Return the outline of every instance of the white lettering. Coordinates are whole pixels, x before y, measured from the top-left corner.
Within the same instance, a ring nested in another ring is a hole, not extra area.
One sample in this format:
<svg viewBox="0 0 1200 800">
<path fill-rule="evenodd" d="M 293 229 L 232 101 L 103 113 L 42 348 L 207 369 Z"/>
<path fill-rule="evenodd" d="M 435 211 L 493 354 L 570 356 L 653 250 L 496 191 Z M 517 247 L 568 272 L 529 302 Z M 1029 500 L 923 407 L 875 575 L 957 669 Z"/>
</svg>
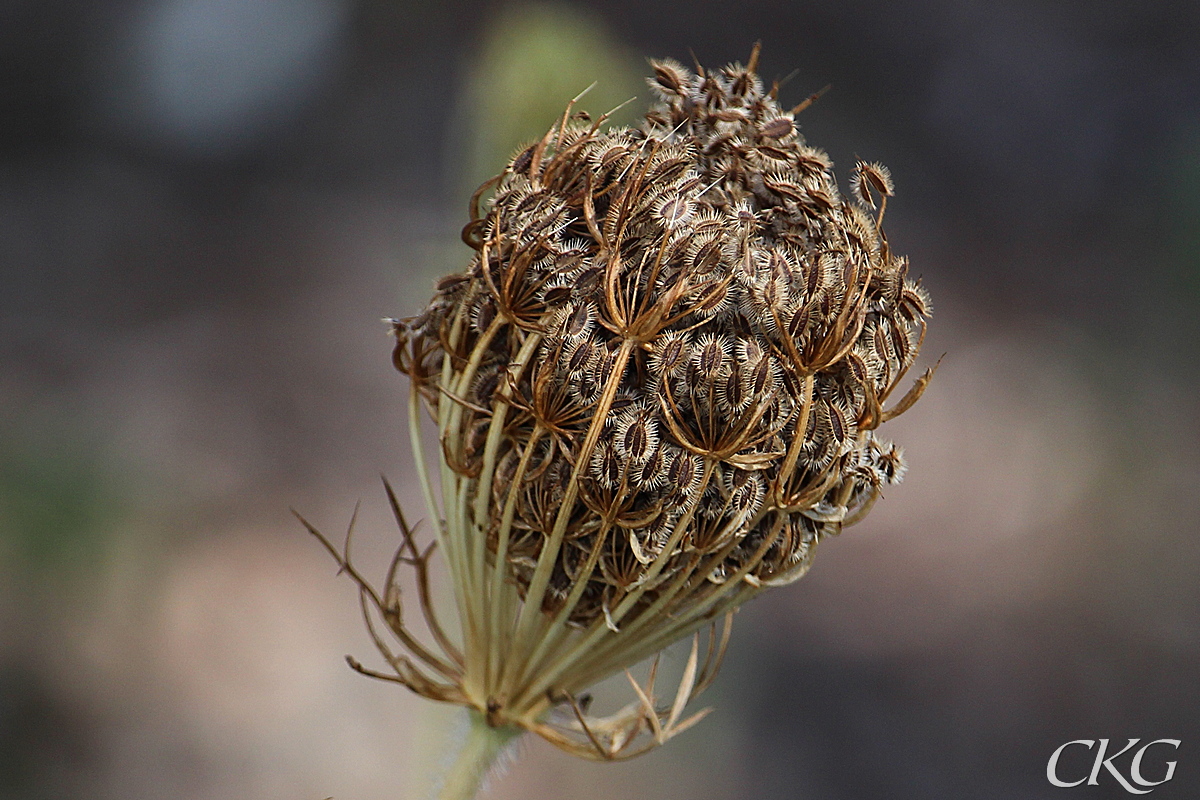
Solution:
<svg viewBox="0 0 1200 800">
<path fill-rule="evenodd" d="M 1154 787 L 1171 780 L 1178 761 L 1166 762 L 1166 773 L 1163 779 L 1158 781 L 1148 781 L 1141 775 L 1141 763 L 1146 750 L 1153 745 L 1161 743 L 1169 744 L 1177 749 L 1181 746 L 1181 740 L 1167 739 L 1160 739 L 1148 743 L 1136 752 L 1131 763 L 1130 772 L 1132 780 L 1141 786 Z"/>
<path fill-rule="evenodd" d="M 1056 787 L 1065 788 L 1069 788 L 1077 786 L 1083 783 L 1087 779 L 1083 778 L 1073 783 L 1064 782 L 1059 780 L 1056 773 L 1059 758 L 1064 750 L 1071 745 L 1083 745 L 1090 750 L 1095 744 L 1095 740 L 1075 740 L 1066 743 L 1057 748 L 1051 756 L 1048 762 L 1046 774 L 1049 782 Z"/>
<path fill-rule="evenodd" d="M 1126 791 L 1135 794 L 1144 794 L 1149 793 L 1151 789 L 1141 790 L 1137 789 L 1127 782 L 1123 775 L 1118 772 L 1111 762 L 1134 746 L 1140 739 L 1131 737 L 1125 747 L 1110 757 L 1104 758 L 1109 739 L 1100 739 L 1100 746 L 1087 785 L 1098 785 L 1098 775 L 1102 765 L 1113 775 Z"/>
</svg>

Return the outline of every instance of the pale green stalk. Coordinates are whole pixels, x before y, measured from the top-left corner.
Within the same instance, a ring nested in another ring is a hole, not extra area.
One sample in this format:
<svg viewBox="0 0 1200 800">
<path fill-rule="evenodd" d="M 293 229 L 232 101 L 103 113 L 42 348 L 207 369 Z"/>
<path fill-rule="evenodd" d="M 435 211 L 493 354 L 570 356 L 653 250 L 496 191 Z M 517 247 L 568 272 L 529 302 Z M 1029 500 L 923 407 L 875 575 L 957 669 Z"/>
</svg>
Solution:
<svg viewBox="0 0 1200 800">
<path fill-rule="evenodd" d="M 461 750 L 446 775 L 437 795 L 438 800 L 471 800 L 475 798 L 489 772 L 506 746 L 523 731 L 519 728 L 510 726 L 496 727 L 489 726 L 483 715 L 473 709 L 469 709 L 467 734 Z"/>
</svg>

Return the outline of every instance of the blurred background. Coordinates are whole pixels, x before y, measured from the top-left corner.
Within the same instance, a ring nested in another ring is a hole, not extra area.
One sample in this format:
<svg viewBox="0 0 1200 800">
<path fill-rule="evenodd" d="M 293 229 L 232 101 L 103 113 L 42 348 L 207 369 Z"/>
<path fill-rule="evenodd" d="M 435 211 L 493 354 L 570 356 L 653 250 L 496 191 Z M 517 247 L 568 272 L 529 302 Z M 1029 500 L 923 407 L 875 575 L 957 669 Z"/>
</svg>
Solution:
<svg viewBox="0 0 1200 800">
<path fill-rule="evenodd" d="M 936 311 L 922 361 L 945 360 L 922 402 L 883 430 L 907 449 L 911 471 L 862 524 L 825 543 L 811 575 L 742 609 L 708 720 L 663 749 L 626 765 L 583 764 L 536 740 L 492 787 L 492 798 L 1057 798 L 1045 775 L 1048 754 L 1070 739 L 1182 739 L 1176 775 L 1155 797 L 1198 797 L 1200 769 L 1200 4 L 1121 0 L 674 2 L 655 0 L 529 4 L 449 0 L 3 0 L 0 4 L 0 797 L 41 798 L 421 798 L 438 766 L 453 714 L 346 669 L 343 653 L 373 658 L 350 584 L 287 512 L 293 506 L 335 536 L 361 499 L 358 559 L 377 571 L 397 542 L 377 476 L 385 472 L 415 509 L 398 377 L 382 317 L 416 313 L 438 275 L 463 268 L 471 252 L 458 241 L 470 191 L 592 81 L 599 83 L 582 105 L 596 114 L 636 95 L 623 120 L 632 121 L 648 101 L 646 56 L 717 65 L 744 59 L 761 38 L 763 76 L 783 79 L 787 106 L 833 84 L 798 120 L 807 141 L 830 152 L 843 180 L 857 157 L 887 163 L 898 183 L 887 230 L 932 294 Z M 1079 797 L 1126 796 L 1109 775 Z M 1163 774 L 1151 750 L 1145 774 Z"/>
</svg>

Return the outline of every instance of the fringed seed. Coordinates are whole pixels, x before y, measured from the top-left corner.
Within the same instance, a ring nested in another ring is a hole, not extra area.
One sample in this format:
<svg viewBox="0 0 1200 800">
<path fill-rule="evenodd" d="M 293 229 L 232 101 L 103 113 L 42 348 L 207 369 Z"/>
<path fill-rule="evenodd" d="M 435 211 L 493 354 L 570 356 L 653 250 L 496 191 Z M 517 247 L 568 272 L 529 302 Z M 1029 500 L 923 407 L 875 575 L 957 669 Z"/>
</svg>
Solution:
<svg viewBox="0 0 1200 800">
<path fill-rule="evenodd" d="M 768 121 L 761 126 L 760 131 L 764 137 L 776 139 L 780 139 L 789 135 L 794 131 L 795 127 L 793 120 L 786 117 L 779 117 Z"/>
</svg>

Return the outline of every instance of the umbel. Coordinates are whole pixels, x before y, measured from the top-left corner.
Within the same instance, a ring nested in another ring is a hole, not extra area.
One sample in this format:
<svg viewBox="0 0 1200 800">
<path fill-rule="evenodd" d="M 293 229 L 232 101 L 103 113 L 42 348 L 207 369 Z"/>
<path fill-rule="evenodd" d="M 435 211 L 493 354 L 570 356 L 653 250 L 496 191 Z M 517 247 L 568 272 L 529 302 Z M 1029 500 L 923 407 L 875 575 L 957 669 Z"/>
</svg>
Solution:
<svg viewBox="0 0 1200 800">
<path fill-rule="evenodd" d="M 905 471 L 900 451 L 875 432 L 918 399 L 933 372 L 927 371 L 898 399 L 894 399 L 921 347 L 930 303 L 901 256 L 894 254 L 880 225 L 894 184 L 882 165 L 857 163 L 846 196 L 838 190 L 827 155 L 803 142 L 790 112 L 755 74 L 757 47 L 748 64 L 693 72 L 672 61 L 655 62 L 649 84 L 657 98 L 638 127 L 608 127 L 569 106 L 557 123 L 475 193 L 463 239 L 475 252 L 465 272 L 443 278 L 424 312 L 394 323 L 396 367 L 408 377 L 411 438 L 435 542 L 452 581 L 461 636 L 449 636 L 434 611 L 428 579 L 432 546 L 420 548 L 388 488 L 404 537 L 381 591 L 372 587 L 337 549 L 325 544 L 361 587 L 364 616 L 388 669 L 355 668 L 434 699 L 468 706 L 491 729 L 534 732 L 572 753 L 595 759 L 626 758 L 662 743 L 703 716 L 683 717 L 684 706 L 713 679 L 727 643 L 732 611 L 758 592 L 800 579 L 812 562 L 818 543 L 865 516 L 884 486 L 897 482 Z M 653 680 L 632 683 L 633 702 L 610 717 L 591 716 L 581 695 L 588 687 L 707 627 L 704 648 L 698 635 L 672 700 L 659 704 Z M 424 639 L 403 618 L 397 574 L 402 563 L 415 570 Z M 439 438 L 435 467 L 421 446 L 422 416 L 432 417 Z"/>
</svg>

